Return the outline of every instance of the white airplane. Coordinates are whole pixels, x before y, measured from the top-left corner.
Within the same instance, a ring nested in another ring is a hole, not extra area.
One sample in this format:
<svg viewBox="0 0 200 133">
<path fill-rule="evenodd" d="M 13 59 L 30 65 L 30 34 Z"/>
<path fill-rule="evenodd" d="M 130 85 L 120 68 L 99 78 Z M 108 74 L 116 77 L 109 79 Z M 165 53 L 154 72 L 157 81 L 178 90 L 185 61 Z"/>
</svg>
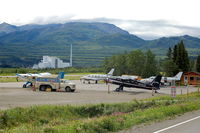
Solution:
<svg viewBox="0 0 200 133">
<path fill-rule="evenodd" d="M 26 81 L 26 82 L 23 86 L 23 88 L 28 88 L 26 87 L 32 86 L 32 82 L 34 82 L 37 76 L 38 77 L 42 77 L 51 76 L 51 73 L 46 72 L 44 73 L 38 73 L 34 74 L 30 73 L 24 74 L 17 74 L 19 73 L 16 74 L 17 78 L 17 82 L 19 80 Z"/>
<path fill-rule="evenodd" d="M 137 76 L 131 75 L 121 75 L 123 76 L 118 76 L 118 78 L 122 79 L 126 79 L 137 80 L 141 77 Z"/>
<path fill-rule="evenodd" d="M 162 84 L 167 85 L 171 85 L 173 81 L 180 81 L 182 76 L 183 72 L 181 72 L 177 73 L 174 77 L 162 77 L 161 82 Z M 155 77 L 156 76 L 152 76 L 150 77 L 145 79 L 139 80 L 144 83 L 148 83 L 152 82 Z"/>
<path fill-rule="evenodd" d="M 96 85 L 97 84 L 99 80 L 105 80 L 112 76 L 114 71 L 114 68 L 112 68 L 108 74 L 92 74 L 81 77 L 80 79 L 84 84 L 86 80 L 87 82 L 88 80 L 88 84 L 90 84 L 90 81 L 95 81 Z"/>
</svg>

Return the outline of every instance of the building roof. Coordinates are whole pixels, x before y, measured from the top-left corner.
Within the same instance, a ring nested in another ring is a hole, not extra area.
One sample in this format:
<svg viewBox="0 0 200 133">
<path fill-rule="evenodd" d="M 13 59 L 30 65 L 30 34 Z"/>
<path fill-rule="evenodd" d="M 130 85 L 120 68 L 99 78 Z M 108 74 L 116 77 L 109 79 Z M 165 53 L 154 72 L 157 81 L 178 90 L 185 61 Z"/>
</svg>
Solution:
<svg viewBox="0 0 200 133">
<path fill-rule="evenodd" d="M 200 73 L 198 72 L 190 71 L 192 72 L 185 72 L 184 75 L 199 75 L 200 77 Z"/>
</svg>

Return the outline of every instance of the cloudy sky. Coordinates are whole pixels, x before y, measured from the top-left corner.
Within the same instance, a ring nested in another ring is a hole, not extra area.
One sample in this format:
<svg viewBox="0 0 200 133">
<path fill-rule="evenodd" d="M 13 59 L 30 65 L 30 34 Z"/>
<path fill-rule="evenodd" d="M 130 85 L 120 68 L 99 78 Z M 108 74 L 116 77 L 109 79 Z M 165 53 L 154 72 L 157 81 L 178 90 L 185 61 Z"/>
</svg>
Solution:
<svg viewBox="0 0 200 133">
<path fill-rule="evenodd" d="M 184 35 L 186 34 L 198 37 L 200 37 L 200 1 L 198 0 L 0 0 L 0 23 L 5 22 L 16 25 L 20 25 L 34 23 L 38 24 L 57 23 L 62 23 L 74 21 L 82 21 L 91 22 L 95 21 L 112 23 L 123 29 L 129 31 L 129 32 L 145 39 L 152 39 L 164 36 L 169 36 Z"/>
</svg>

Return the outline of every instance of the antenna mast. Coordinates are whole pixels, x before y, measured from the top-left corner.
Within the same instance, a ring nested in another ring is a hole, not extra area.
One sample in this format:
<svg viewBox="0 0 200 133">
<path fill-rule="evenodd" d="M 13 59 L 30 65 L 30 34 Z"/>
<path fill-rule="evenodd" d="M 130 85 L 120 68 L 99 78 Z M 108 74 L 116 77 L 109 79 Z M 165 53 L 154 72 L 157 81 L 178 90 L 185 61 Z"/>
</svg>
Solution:
<svg viewBox="0 0 200 133">
<path fill-rule="evenodd" d="M 70 57 L 70 65 L 72 68 L 72 44 L 71 44 Z"/>
</svg>

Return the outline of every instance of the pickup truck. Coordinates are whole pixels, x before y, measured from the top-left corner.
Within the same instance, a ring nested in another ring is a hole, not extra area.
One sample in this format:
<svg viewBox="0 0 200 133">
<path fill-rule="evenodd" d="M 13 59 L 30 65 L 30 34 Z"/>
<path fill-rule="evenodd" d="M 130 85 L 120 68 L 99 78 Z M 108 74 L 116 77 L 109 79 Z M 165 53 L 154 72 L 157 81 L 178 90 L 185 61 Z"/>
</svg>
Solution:
<svg viewBox="0 0 200 133">
<path fill-rule="evenodd" d="M 48 91 L 46 90 L 55 91 L 59 91 L 74 92 L 76 88 L 76 87 L 75 83 L 71 82 L 72 81 L 57 78 L 45 77 L 39 77 L 37 78 L 36 79 L 35 84 L 33 86 L 34 88 L 39 90 L 42 91 Z"/>
</svg>

